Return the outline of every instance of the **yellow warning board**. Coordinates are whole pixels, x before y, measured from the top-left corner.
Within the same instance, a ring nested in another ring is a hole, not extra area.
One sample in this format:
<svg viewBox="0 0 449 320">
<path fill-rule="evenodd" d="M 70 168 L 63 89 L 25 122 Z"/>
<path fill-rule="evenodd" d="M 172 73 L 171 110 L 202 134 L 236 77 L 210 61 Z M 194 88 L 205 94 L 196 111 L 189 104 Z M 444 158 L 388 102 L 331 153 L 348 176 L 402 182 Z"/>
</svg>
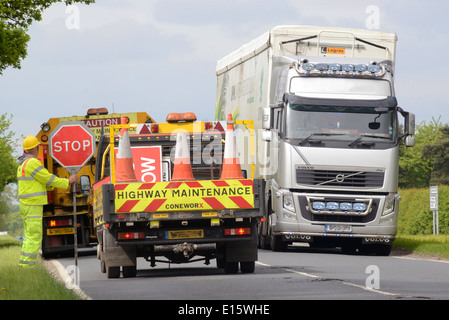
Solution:
<svg viewBox="0 0 449 320">
<path fill-rule="evenodd" d="M 115 185 L 115 212 L 120 213 L 143 212 L 163 212 L 186 211 L 204 211 L 230 209 L 243 209 L 254 208 L 254 203 L 253 180 L 249 179 L 239 179 L 235 180 L 215 180 L 170 182 L 138 183 L 123 183 Z"/>
</svg>

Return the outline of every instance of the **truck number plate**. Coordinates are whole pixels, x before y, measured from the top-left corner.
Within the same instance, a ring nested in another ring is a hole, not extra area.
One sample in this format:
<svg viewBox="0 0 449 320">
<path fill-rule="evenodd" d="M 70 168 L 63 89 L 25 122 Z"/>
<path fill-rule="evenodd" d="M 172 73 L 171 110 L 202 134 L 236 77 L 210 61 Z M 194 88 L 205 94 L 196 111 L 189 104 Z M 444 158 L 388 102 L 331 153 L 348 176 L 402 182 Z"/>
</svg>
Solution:
<svg viewBox="0 0 449 320">
<path fill-rule="evenodd" d="M 201 228 L 196 230 L 178 230 L 166 231 L 165 233 L 166 239 L 184 239 L 203 238 L 204 236 L 204 232 Z"/>
<path fill-rule="evenodd" d="M 325 231 L 331 233 L 351 233 L 352 231 L 352 226 L 342 225 L 326 225 L 325 227 Z"/>
<path fill-rule="evenodd" d="M 74 234 L 74 228 L 56 228 L 54 229 L 47 229 L 47 235 L 61 235 L 70 234 Z"/>
</svg>

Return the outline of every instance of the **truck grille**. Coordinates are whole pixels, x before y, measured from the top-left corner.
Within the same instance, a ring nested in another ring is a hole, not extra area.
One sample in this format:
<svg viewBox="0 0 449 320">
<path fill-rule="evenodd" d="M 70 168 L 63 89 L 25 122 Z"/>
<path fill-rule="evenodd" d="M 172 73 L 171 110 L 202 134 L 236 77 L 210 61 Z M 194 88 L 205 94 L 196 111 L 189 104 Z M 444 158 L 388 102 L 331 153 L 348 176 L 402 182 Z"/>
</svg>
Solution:
<svg viewBox="0 0 449 320">
<path fill-rule="evenodd" d="M 344 187 L 364 188 L 383 187 L 385 172 L 349 171 L 314 170 L 304 169 L 297 169 L 296 176 L 297 183 L 302 185 L 317 186 Z"/>
</svg>

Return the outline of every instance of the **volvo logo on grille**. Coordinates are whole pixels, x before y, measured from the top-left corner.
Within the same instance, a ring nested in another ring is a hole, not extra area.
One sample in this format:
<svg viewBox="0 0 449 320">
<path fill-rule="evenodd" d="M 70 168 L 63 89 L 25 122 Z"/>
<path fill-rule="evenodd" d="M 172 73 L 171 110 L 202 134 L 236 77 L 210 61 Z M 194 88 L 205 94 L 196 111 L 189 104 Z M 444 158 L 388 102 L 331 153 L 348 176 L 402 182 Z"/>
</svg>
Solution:
<svg viewBox="0 0 449 320">
<path fill-rule="evenodd" d="M 345 178 L 346 177 L 342 174 L 338 174 L 336 177 L 336 181 L 340 183 L 344 182 Z"/>
</svg>

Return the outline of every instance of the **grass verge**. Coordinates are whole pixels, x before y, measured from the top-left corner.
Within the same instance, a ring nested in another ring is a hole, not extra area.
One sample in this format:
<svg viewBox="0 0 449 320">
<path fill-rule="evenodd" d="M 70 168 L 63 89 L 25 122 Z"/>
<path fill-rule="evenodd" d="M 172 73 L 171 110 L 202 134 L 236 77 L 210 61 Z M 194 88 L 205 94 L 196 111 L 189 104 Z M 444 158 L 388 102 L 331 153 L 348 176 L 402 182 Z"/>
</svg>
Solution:
<svg viewBox="0 0 449 320">
<path fill-rule="evenodd" d="M 449 258 L 449 235 L 398 235 L 396 239 L 393 243 L 393 248 L 406 251 L 412 253 L 429 256 L 432 256 L 447 259 Z"/>
<path fill-rule="evenodd" d="M 21 249 L 21 243 L 9 236 L 0 236 L 0 300 L 81 300 L 73 291 L 66 289 L 64 285 L 57 280 L 47 271 L 39 255 L 36 267 L 32 269 L 20 269 L 17 265 Z"/>
</svg>

